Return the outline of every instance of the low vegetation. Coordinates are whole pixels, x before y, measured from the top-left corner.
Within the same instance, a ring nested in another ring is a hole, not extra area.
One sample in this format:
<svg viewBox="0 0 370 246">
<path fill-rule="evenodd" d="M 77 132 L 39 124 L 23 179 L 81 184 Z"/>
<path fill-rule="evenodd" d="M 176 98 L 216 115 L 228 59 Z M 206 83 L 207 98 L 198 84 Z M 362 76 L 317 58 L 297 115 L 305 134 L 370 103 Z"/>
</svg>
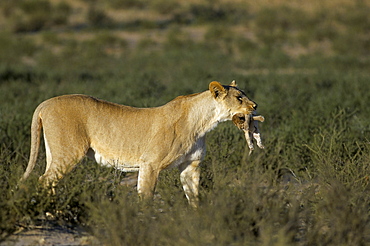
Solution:
<svg viewBox="0 0 370 246">
<path fill-rule="evenodd" d="M 251 1 L 144 1 L 67 1 L 18 1 L 0 2 L 0 141 L 0 241 L 21 227 L 31 228 L 51 220 L 64 226 L 82 226 L 106 245 L 368 245 L 370 241 L 370 143 L 370 110 L 369 35 L 370 25 L 368 15 L 370 6 L 368 2 L 341 0 L 339 5 L 329 1 L 261 1 L 257 4 Z M 24 185 L 17 184 L 27 165 L 30 145 L 30 124 L 33 111 L 41 101 L 57 95 L 73 93 L 87 94 L 115 102 L 140 107 L 159 106 L 180 95 L 204 91 L 213 79 L 228 85 L 234 78 L 247 95 L 259 104 L 258 113 L 265 116 L 266 121 L 259 124 L 265 149 L 256 149 L 249 158 L 244 134 L 230 122 L 221 123 L 207 138 L 207 156 L 202 165 L 199 209 L 194 210 L 189 207 L 182 191 L 177 170 L 166 170 L 161 174 L 154 201 L 146 203 L 139 202 L 135 188 L 126 184 L 127 175 L 112 169 L 104 168 L 86 159 L 58 185 L 55 196 L 49 196 L 37 186 L 37 179 L 45 167 L 45 152 L 42 147 L 34 173 Z M 291 169 L 297 177 L 290 176 Z"/>
</svg>

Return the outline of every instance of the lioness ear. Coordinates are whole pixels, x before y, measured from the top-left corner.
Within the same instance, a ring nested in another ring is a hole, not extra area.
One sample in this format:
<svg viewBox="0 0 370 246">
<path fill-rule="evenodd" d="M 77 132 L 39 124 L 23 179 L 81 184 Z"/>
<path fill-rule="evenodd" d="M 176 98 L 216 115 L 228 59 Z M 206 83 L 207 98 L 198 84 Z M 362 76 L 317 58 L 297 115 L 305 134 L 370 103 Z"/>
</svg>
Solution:
<svg viewBox="0 0 370 246">
<path fill-rule="evenodd" d="M 230 86 L 237 87 L 236 81 L 234 79 L 230 84 Z"/>
<path fill-rule="evenodd" d="M 227 93 L 226 89 L 218 82 L 216 81 L 214 81 L 209 84 L 209 89 L 212 94 L 214 98 L 223 98 Z"/>
</svg>

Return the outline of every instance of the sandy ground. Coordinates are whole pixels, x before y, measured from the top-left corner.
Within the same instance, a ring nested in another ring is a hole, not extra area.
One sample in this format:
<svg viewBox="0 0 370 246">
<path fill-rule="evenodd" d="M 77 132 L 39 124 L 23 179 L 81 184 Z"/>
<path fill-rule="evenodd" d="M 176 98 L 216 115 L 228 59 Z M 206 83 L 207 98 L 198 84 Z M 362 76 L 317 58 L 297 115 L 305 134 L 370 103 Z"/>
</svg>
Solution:
<svg viewBox="0 0 370 246">
<path fill-rule="evenodd" d="M 54 225 L 50 223 L 42 226 L 36 226 L 31 229 L 22 229 L 17 232 L 9 237 L 4 241 L 0 243 L 1 246 L 15 246 L 38 245 L 102 245 L 95 237 L 90 235 L 85 231 L 81 228 L 71 228 L 65 227 L 58 225 Z"/>
</svg>

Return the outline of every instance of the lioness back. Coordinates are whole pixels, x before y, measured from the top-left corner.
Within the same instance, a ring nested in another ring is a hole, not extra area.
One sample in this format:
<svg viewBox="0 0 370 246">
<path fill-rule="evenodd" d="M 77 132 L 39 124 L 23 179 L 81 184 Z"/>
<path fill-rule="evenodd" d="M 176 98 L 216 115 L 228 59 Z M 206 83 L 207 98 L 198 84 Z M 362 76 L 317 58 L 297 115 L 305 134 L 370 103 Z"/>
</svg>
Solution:
<svg viewBox="0 0 370 246">
<path fill-rule="evenodd" d="M 67 95 L 49 99 L 40 105 L 40 116 L 43 122 L 44 136 L 52 153 L 55 152 L 62 146 L 71 152 L 70 158 L 80 159 L 82 155 L 86 154 L 90 148 L 93 152 L 93 158 L 98 162 L 102 164 L 125 167 L 130 168 L 138 168 L 142 162 L 145 162 L 146 151 L 158 151 L 165 146 L 165 141 L 153 141 L 153 138 L 159 137 L 154 133 L 159 132 L 163 133 L 159 128 L 166 128 L 166 115 L 162 113 L 161 107 L 155 108 L 137 108 L 116 104 L 84 95 Z"/>
</svg>

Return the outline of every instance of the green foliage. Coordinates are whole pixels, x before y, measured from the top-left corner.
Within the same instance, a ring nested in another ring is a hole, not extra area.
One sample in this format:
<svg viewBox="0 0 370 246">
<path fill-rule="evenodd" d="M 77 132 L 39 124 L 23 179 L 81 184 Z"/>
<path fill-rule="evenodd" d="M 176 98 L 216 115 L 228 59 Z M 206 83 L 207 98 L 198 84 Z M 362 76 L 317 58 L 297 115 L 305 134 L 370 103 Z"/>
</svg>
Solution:
<svg viewBox="0 0 370 246">
<path fill-rule="evenodd" d="M 152 8 L 162 14 L 166 14 L 173 13 L 177 11 L 179 11 L 180 7 L 181 7 L 178 1 L 174 0 L 157 0 L 155 1 L 149 1 L 147 4 Z"/>
<path fill-rule="evenodd" d="M 116 9 L 119 8 L 125 9 L 126 8 L 136 8 L 140 9 L 145 7 L 148 4 L 146 0 L 111 0 L 113 1 L 109 1 L 108 3 L 111 7 Z"/>
<path fill-rule="evenodd" d="M 1 66 L 7 66 L 12 64 L 19 63 L 22 58 L 26 57 L 30 57 L 36 53 L 37 47 L 33 41 L 29 39 L 21 37 L 17 38 L 8 34 L 9 33 L 1 33 L 0 38 L 0 62 Z"/>
<path fill-rule="evenodd" d="M 65 2 L 59 2 L 56 6 L 52 5 L 49 1 L 45 0 L 26 1 L 22 0 L 20 1 L 9 2 L 4 3 L 4 12 L 5 16 L 11 20 L 11 31 L 16 32 L 31 32 L 38 31 L 42 29 L 47 29 L 55 25 L 64 25 L 68 23 L 68 19 L 71 12 L 71 7 Z"/>
<path fill-rule="evenodd" d="M 273 45 L 280 45 L 290 40 L 290 37 L 288 37 L 292 32 L 306 28 L 308 20 L 306 13 L 302 10 L 282 5 L 279 8 L 267 7 L 259 11 L 259 12 L 256 18 L 256 34 L 260 41 L 269 47 Z"/>
<path fill-rule="evenodd" d="M 112 21 L 105 12 L 104 10 L 99 8 L 94 5 L 91 5 L 88 11 L 87 18 L 88 23 L 92 26 L 95 27 L 102 27 L 112 25 Z"/>
</svg>

